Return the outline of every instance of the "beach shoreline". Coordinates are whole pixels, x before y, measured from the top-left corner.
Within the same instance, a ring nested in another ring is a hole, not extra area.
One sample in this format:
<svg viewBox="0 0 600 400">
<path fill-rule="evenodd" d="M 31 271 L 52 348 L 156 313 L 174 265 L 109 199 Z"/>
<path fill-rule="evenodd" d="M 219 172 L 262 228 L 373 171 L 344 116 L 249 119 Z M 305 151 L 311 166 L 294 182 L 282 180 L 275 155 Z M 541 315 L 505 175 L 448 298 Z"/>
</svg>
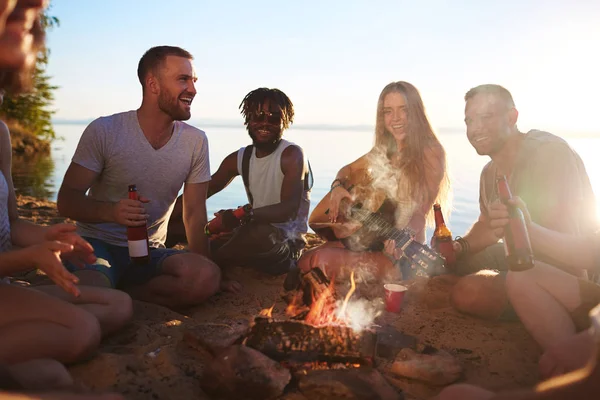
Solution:
<svg viewBox="0 0 600 400">
<path fill-rule="evenodd" d="M 93 359 L 68 367 L 78 385 L 84 390 L 121 392 L 127 399 L 210 399 L 200 388 L 200 378 L 209 356 L 190 345 L 186 338 L 192 332 L 211 330 L 214 335 L 226 333 L 236 321 L 253 319 L 262 309 L 274 306 L 273 317 L 283 319 L 286 305 L 281 297 L 283 277 L 271 277 L 254 270 L 234 269 L 234 277 L 245 286 L 242 294 L 219 293 L 202 305 L 188 309 L 175 311 L 156 305 L 134 301 L 134 319 L 121 331 L 106 339 Z M 456 279 L 449 276 L 406 283 L 410 287 L 400 314 L 383 313 L 375 322 L 381 325 L 390 325 L 406 334 L 416 337 L 420 346 L 430 346 L 445 350 L 457 358 L 464 368 L 464 382 L 473 383 L 492 389 L 507 389 L 533 385 L 538 381 L 537 366 L 540 350 L 521 324 L 517 322 L 480 320 L 456 313 L 449 303 L 449 291 Z M 65 222 L 65 218 L 59 217 L 54 202 L 27 196 L 17 196 L 19 214 L 23 218 L 42 225 Z M 406 379 L 397 379 L 392 384 L 403 388 L 407 399 L 426 399 L 436 394 L 442 387 L 430 386 Z M 356 295 L 371 300 L 384 295 L 380 284 L 361 284 Z M 309 235 L 309 247 L 321 243 L 318 237 Z M 295 392 L 292 398 L 289 393 L 282 398 L 303 399 Z M 339 291 L 348 290 L 343 284 Z"/>
</svg>

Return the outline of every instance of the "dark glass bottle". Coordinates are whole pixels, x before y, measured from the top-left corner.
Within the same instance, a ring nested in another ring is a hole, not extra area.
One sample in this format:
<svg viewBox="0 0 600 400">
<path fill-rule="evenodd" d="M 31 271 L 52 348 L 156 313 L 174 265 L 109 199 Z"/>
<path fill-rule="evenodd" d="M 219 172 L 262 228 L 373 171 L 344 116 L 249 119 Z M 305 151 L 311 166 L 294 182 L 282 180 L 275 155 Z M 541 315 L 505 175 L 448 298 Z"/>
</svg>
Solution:
<svg viewBox="0 0 600 400">
<path fill-rule="evenodd" d="M 502 202 L 508 207 L 509 215 L 509 223 L 505 226 L 504 235 L 504 239 L 505 251 L 510 271 L 523 271 L 532 268 L 535 262 L 528 232 L 522 211 L 516 206 L 509 203 L 512 198 L 512 196 L 506 177 L 501 174 L 496 180 L 499 197 Z"/>
<path fill-rule="evenodd" d="M 456 255 L 453 246 L 452 234 L 448 227 L 446 226 L 440 205 L 436 203 L 433 206 L 435 222 L 435 229 L 433 235 L 436 249 L 442 256 L 445 260 L 446 266 L 451 267 L 456 263 Z"/>
<path fill-rule="evenodd" d="M 129 253 L 131 261 L 136 264 L 148 264 L 150 261 L 150 253 L 147 227 L 146 223 L 145 225 L 132 227 L 130 226 L 127 227 L 127 233 Z M 138 195 L 136 185 L 129 185 L 128 190 L 128 195 L 129 199 L 138 200 Z"/>
</svg>

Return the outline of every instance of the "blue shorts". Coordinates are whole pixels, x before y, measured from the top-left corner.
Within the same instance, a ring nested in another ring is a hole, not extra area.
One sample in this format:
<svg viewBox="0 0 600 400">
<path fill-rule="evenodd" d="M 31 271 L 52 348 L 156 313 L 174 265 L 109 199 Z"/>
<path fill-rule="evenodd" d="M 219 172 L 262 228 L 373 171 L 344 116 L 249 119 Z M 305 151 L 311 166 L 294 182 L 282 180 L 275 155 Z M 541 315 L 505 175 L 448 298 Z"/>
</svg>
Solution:
<svg viewBox="0 0 600 400">
<path fill-rule="evenodd" d="M 124 287 L 144 284 L 153 278 L 161 274 L 162 266 L 163 261 L 168 257 L 177 254 L 185 253 L 185 251 L 165 248 L 150 248 L 150 263 L 143 265 L 131 263 L 129 255 L 129 251 L 128 247 L 116 246 L 97 239 L 84 237 L 92 246 L 97 259 L 96 264 L 87 264 L 82 269 L 69 262 L 65 263 L 67 268 L 71 273 L 80 270 L 92 270 L 100 272 L 108 278 L 113 288 L 120 288 Z"/>
</svg>

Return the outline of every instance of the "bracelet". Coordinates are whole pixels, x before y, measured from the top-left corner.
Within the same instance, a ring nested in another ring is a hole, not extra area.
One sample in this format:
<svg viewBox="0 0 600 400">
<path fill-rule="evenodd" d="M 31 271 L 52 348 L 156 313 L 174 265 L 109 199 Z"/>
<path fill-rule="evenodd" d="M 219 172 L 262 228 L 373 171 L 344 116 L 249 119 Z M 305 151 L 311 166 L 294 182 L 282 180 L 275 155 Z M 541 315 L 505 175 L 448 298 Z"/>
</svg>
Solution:
<svg viewBox="0 0 600 400">
<path fill-rule="evenodd" d="M 468 253 L 470 250 L 470 245 L 467 240 L 461 237 L 462 236 L 457 236 L 455 239 L 455 241 L 459 243 L 461 247 L 461 250 L 460 255 L 462 255 Z"/>
<path fill-rule="evenodd" d="M 330 190 L 330 192 L 334 190 L 334 189 L 338 187 L 342 187 L 344 186 L 340 183 L 337 184 L 332 186 Z"/>
<path fill-rule="evenodd" d="M 335 187 L 342 185 L 342 183 L 340 179 L 336 178 L 331 184 L 330 190 L 333 190 L 334 188 Z M 339 184 L 335 185 L 336 183 L 337 181 L 338 183 Z"/>
</svg>

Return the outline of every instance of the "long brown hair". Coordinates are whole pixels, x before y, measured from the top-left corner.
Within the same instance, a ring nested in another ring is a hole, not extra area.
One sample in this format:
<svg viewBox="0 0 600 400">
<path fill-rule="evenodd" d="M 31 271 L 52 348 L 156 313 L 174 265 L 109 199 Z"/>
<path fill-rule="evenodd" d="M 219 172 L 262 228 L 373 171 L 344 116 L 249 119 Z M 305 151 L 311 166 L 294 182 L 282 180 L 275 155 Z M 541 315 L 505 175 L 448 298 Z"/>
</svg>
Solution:
<svg viewBox="0 0 600 400">
<path fill-rule="evenodd" d="M 403 81 L 398 81 L 386 85 L 380 94 L 377 105 L 374 152 L 385 155 L 389 161 L 397 154 L 401 164 L 397 166 L 402 172 L 401 176 L 409 178 L 410 197 L 420 202 L 439 202 L 447 215 L 450 210 L 450 181 L 448 175 L 444 149 L 433 130 L 427 117 L 424 105 L 419 92 L 413 84 Z M 395 139 L 391 133 L 386 130 L 385 126 L 383 108 L 385 96 L 394 92 L 402 94 L 406 101 L 407 122 L 405 128 L 406 133 L 403 146 L 399 153 Z M 436 193 L 430 193 L 425 176 L 425 169 L 434 169 L 443 173 L 442 180 Z M 436 164 L 432 165 L 425 160 L 425 152 L 428 148 L 441 155 Z M 425 215 L 429 224 L 433 222 L 432 211 L 428 210 Z"/>
</svg>

